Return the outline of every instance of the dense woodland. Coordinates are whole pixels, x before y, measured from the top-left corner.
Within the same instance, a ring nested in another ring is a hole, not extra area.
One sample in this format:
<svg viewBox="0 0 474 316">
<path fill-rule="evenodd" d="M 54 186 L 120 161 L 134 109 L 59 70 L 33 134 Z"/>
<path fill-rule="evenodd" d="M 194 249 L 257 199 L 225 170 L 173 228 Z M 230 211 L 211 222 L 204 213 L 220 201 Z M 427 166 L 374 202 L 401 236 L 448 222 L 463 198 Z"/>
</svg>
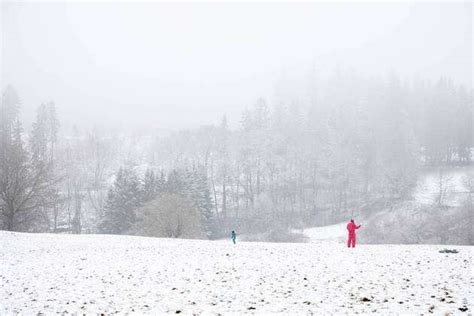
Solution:
<svg viewBox="0 0 474 316">
<path fill-rule="evenodd" d="M 220 238 L 228 235 L 231 229 L 246 234 L 285 235 L 293 228 L 335 223 L 352 217 L 368 218 L 380 211 L 410 200 L 419 175 L 425 170 L 447 166 L 471 166 L 473 143 L 472 117 L 473 113 L 472 91 L 447 80 L 403 82 L 394 75 L 378 78 L 370 78 L 352 74 L 336 73 L 328 77 L 308 80 L 304 94 L 295 95 L 277 87 L 275 100 L 270 104 L 262 98 L 242 113 L 239 128 L 230 128 L 224 115 L 221 124 L 165 134 L 153 131 L 130 133 L 104 128 L 64 130 L 58 118 L 62 106 L 51 103 L 38 106 L 36 119 L 31 128 L 22 126 L 20 119 L 21 97 L 11 85 L 4 89 L 1 100 L 0 125 L 0 229 L 15 231 L 126 234 L 183 238 Z M 407 237 L 403 242 L 423 242 L 431 238 L 430 232 L 420 232 L 417 227 L 411 227 L 414 237 Z M 435 212 L 443 220 L 439 210 L 444 208 L 441 197 L 425 212 Z M 466 202 L 459 209 L 460 214 L 471 214 L 470 194 L 466 194 Z M 460 243 L 473 243 L 471 235 L 460 239 Z M 464 221 L 465 229 L 472 229 L 472 221 Z"/>
</svg>

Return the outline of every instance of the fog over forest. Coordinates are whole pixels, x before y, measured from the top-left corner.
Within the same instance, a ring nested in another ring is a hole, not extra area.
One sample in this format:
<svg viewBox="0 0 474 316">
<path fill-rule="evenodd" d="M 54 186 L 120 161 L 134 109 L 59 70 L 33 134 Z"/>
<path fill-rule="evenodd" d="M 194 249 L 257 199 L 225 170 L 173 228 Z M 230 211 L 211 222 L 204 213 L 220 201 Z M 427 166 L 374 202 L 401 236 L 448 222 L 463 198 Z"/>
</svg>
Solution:
<svg viewBox="0 0 474 316">
<path fill-rule="evenodd" d="M 355 216 L 367 225 L 362 235 L 365 243 L 413 243 L 474 244 L 472 194 L 474 186 L 473 150 L 472 7 L 471 2 L 441 3 L 290 3 L 32 2 L 6 1 L 1 4 L 1 50 L 0 87 L 2 91 L 0 119 L 0 230 L 35 232 L 119 234 L 179 238 L 220 239 L 236 229 L 248 241 L 305 242 L 304 228 L 342 223 Z"/>
<path fill-rule="evenodd" d="M 2 56 L 1 87 L 11 84 L 18 90 L 22 101 L 22 113 L 28 126 L 33 122 L 36 106 L 52 100 L 61 108 L 58 114 L 63 127 L 84 126 L 132 127 L 178 129 L 218 123 L 225 113 L 232 127 L 237 128 L 241 111 L 263 98 L 272 105 L 291 98 L 303 103 L 314 91 L 309 78 L 326 73 L 355 71 L 373 77 L 396 73 L 403 82 L 421 79 L 437 80 L 444 76 L 459 84 L 472 88 L 472 5 L 468 2 L 444 3 L 353 3 L 343 4 L 318 2 L 314 3 L 201 3 L 121 2 L 2 2 L 1 29 Z"/>
</svg>

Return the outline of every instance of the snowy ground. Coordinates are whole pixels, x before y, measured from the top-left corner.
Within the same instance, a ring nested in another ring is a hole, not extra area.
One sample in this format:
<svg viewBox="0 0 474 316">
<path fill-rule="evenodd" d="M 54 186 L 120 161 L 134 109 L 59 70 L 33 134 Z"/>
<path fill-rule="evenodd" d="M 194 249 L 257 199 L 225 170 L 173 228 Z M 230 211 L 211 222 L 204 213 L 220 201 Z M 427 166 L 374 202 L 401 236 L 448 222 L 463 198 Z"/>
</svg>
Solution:
<svg viewBox="0 0 474 316">
<path fill-rule="evenodd" d="M 446 313 L 465 314 L 472 313 L 474 300 L 473 247 L 457 247 L 459 254 L 442 254 L 438 252 L 443 246 L 362 245 L 354 249 L 347 249 L 340 243 L 324 241 L 302 244 L 239 243 L 234 246 L 228 241 L 204 241 L 159 239 L 121 236 L 83 235 L 15 234 L 0 231 L 0 314 L 23 314 L 75 312 L 84 313 L 183 313 L 260 313 L 279 312 L 295 314 L 306 313 L 429 313 L 442 314 Z"/>
</svg>

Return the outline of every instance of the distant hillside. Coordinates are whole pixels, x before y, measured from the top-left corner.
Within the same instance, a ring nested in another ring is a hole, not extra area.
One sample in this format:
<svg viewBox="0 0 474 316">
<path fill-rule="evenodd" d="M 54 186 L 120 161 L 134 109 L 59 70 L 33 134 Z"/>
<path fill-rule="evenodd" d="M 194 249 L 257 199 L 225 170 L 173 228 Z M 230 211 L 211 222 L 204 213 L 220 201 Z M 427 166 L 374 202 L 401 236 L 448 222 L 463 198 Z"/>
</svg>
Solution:
<svg viewBox="0 0 474 316">
<path fill-rule="evenodd" d="M 474 212 L 472 202 L 469 198 L 474 178 L 474 167 L 469 167 L 452 167 L 439 170 L 431 170 L 424 173 L 419 179 L 411 200 L 381 200 L 373 203 L 355 212 L 357 222 L 362 224 L 363 228 L 358 233 L 358 239 L 360 243 L 385 244 L 448 244 L 474 245 L 474 228 L 473 224 Z M 345 227 L 346 221 L 339 224 L 295 230 L 293 231 L 307 238 L 301 241 L 312 242 L 329 241 L 343 243 L 346 238 L 347 232 Z"/>
<path fill-rule="evenodd" d="M 473 188 L 474 167 L 452 168 L 426 172 L 419 180 L 413 196 L 413 200 L 405 201 L 395 201 L 366 219 L 365 229 L 360 231 L 361 241 L 371 243 L 403 243 L 410 244 L 414 243 L 435 244 L 474 244 L 474 228 L 473 224 L 474 212 L 471 196 Z"/>
</svg>

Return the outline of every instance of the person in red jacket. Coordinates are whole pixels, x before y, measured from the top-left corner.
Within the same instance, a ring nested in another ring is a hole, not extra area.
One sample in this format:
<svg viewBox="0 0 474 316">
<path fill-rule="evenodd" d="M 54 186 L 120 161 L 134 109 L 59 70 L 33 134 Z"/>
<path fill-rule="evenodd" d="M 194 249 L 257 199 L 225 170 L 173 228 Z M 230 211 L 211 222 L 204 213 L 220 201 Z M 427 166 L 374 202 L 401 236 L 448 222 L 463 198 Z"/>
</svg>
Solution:
<svg viewBox="0 0 474 316">
<path fill-rule="evenodd" d="M 351 247 L 351 244 L 354 249 L 356 242 L 356 235 L 355 231 L 361 227 L 361 225 L 358 225 L 358 226 L 355 224 L 353 219 L 351 219 L 349 223 L 347 225 L 347 229 L 349 234 L 347 244 L 348 247 Z"/>
</svg>

